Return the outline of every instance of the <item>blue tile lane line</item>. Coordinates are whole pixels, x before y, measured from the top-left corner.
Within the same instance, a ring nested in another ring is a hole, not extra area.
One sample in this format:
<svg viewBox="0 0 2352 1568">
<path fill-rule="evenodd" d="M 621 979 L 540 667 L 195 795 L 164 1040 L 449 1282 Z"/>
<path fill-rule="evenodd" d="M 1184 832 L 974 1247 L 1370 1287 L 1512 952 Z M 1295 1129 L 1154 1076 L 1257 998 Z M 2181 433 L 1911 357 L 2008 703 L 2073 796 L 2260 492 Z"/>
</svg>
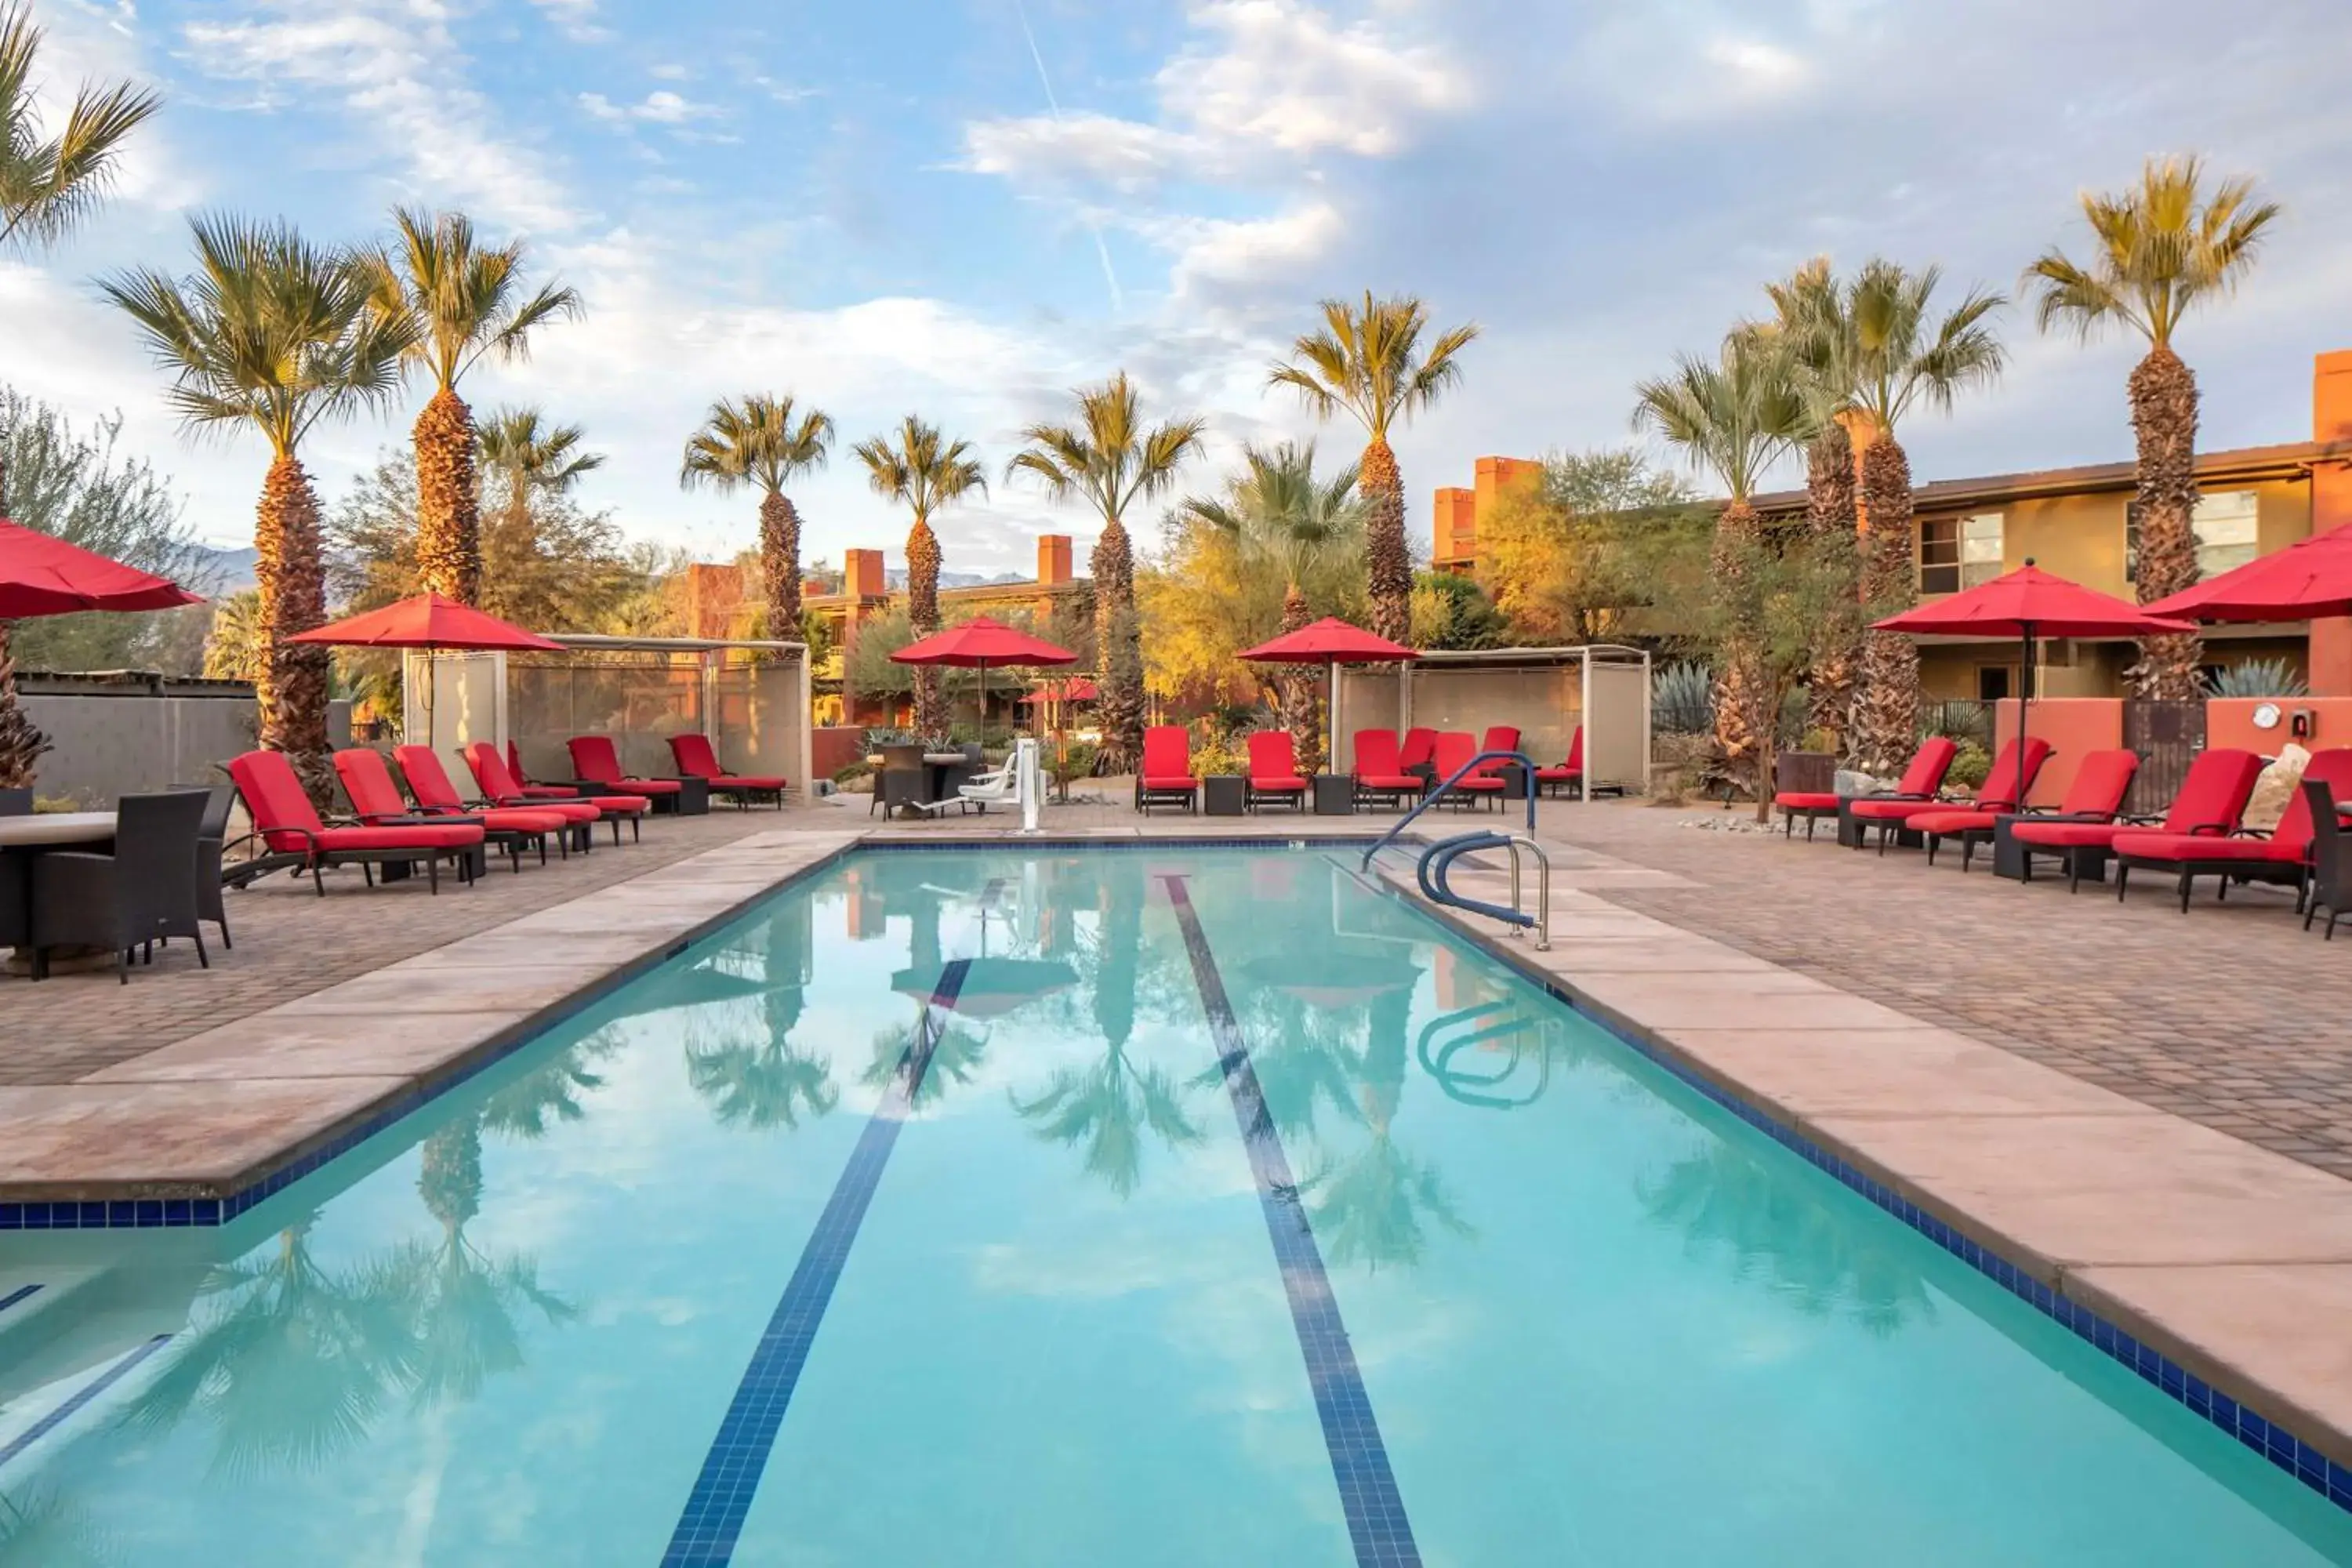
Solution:
<svg viewBox="0 0 2352 1568">
<path fill-rule="evenodd" d="M 161 1349 L 173 1336 L 160 1333 L 139 1346 L 34 1424 L 0 1450 L 0 1467 L 4 1467 L 67 1420 Z"/>
<path fill-rule="evenodd" d="M 0 1297 L 0 1312 L 5 1312 L 36 1293 L 43 1288 L 40 1284 L 35 1283 L 21 1287 L 4 1297 Z"/>
<path fill-rule="evenodd" d="M 959 958 L 944 965 L 937 989 L 926 1005 L 916 1038 L 902 1055 L 893 1079 L 856 1146 L 758 1344 L 708 1454 L 661 1562 L 663 1568 L 721 1568 L 730 1563 L 799 1377 L 865 1215 L 930 1062 L 937 1041 L 931 1009 L 953 1010 L 971 961 Z M 1004 886 L 1002 879 L 990 881 L 981 901 L 984 919 Z"/>
<path fill-rule="evenodd" d="M 1318 1246 L 1215 962 L 1181 874 L 1163 878 L 1181 931 L 1244 1140 L 1318 1413 L 1359 1568 L 1419 1568 L 1421 1558 L 1362 1379 Z"/>
</svg>

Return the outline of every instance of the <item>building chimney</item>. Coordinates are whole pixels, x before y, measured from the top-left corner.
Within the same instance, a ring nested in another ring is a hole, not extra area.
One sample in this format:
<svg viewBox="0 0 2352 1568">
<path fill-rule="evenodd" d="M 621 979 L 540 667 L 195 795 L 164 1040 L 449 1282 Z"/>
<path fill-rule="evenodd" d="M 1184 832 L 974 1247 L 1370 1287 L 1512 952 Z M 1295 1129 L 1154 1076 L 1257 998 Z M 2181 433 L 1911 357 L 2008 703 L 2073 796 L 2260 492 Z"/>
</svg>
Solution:
<svg viewBox="0 0 2352 1568">
<path fill-rule="evenodd" d="M 2313 400 L 2313 438 L 2319 443 L 2352 443 L 2352 351 L 2337 351 L 2315 355 Z M 2352 617 L 2324 617 L 2312 620 L 2307 648 L 2307 685 L 2315 696 L 2352 696 Z M 2311 466 L 2311 528 L 2315 534 L 2352 524 L 2352 457 L 2315 459 Z"/>
<path fill-rule="evenodd" d="M 1441 569 L 1475 559 L 1476 543 L 1475 522 L 1475 491 L 1464 487 L 1441 487 L 1434 493 L 1432 563 Z"/>
<path fill-rule="evenodd" d="M 1037 542 L 1036 584 L 1042 588 L 1066 584 L 1073 580 L 1073 544 L 1070 535 L 1046 534 L 1039 536 Z"/>
<path fill-rule="evenodd" d="M 844 552 L 844 593 L 854 600 L 885 596 L 887 591 L 883 554 L 879 550 L 852 549 Z"/>
</svg>

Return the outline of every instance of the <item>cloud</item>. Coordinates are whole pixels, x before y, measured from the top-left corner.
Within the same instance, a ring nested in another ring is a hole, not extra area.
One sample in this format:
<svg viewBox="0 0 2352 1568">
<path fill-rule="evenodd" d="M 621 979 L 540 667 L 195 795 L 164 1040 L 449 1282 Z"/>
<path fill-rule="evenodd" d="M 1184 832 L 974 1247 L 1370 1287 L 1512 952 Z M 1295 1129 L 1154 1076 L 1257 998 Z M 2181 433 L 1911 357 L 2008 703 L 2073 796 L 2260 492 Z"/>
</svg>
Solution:
<svg viewBox="0 0 2352 1568">
<path fill-rule="evenodd" d="M 560 31 L 576 43 L 606 43 L 615 37 L 613 31 L 596 21 L 597 0 L 530 0 Z"/>
<path fill-rule="evenodd" d="M 467 61 L 447 29 L 445 11 L 435 0 L 264 0 L 241 20 L 189 22 L 184 35 L 199 68 L 211 76 L 254 83 L 272 106 L 288 84 L 316 90 L 378 131 L 380 151 L 404 164 L 407 184 L 434 202 L 462 205 L 507 222 L 536 228 L 569 227 L 578 216 L 557 197 L 553 174 L 536 153 L 501 139 L 488 100 L 465 81 Z"/>
<path fill-rule="evenodd" d="M 1301 204 L 1269 217 L 1240 220 L 1200 219 L 1178 224 L 1166 233 L 1179 247 L 1171 276 L 1171 291 L 1179 300 L 1218 289 L 1256 289 L 1306 274 L 1335 249 L 1345 234 L 1346 221 L 1338 207 L 1326 200 Z"/>
<path fill-rule="evenodd" d="M 1139 192 L 1181 175 L 1202 176 L 1215 172 L 1216 149 L 1202 138 L 1150 124 L 1092 112 L 1076 112 L 1058 118 L 1047 115 L 975 121 L 965 126 L 965 170 L 982 174 L 1096 182 L 1124 192 Z"/>
<path fill-rule="evenodd" d="M 1386 157 L 1402 149 L 1419 118 L 1462 108 L 1471 100 L 1466 79 L 1434 47 L 1403 43 L 1370 21 L 1341 26 L 1326 11 L 1294 0 L 1213 0 L 1192 10 L 1192 24 L 1217 37 L 1213 45 L 1185 50 L 1162 68 L 1157 78 L 1163 110 L 1210 138 L 1259 143 L 1298 156 L 1333 149 L 1362 157 Z"/>
<path fill-rule="evenodd" d="M 593 117 L 612 123 L 635 121 L 675 126 L 695 120 L 712 116 L 719 112 L 712 106 L 695 103 L 670 90 L 657 89 L 635 104 L 615 104 L 599 92 L 580 93 L 578 102 Z"/>
</svg>

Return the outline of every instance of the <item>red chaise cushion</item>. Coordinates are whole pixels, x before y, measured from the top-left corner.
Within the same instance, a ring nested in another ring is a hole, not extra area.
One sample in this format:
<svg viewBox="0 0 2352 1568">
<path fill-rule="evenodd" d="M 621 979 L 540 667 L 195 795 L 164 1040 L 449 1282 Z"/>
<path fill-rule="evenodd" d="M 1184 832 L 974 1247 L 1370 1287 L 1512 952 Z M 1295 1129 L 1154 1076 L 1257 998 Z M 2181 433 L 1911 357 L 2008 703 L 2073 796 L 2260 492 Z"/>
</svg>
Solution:
<svg viewBox="0 0 2352 1568">
<path fill-rule="evenodd" d="M 1839 807 L 1841 797 L 1832 793 L 1803 792 L 1780 792 L 1775 797 L 1775 804 L 1784 809 L 1826 812 L 1833 812 Z"/>
</svg>

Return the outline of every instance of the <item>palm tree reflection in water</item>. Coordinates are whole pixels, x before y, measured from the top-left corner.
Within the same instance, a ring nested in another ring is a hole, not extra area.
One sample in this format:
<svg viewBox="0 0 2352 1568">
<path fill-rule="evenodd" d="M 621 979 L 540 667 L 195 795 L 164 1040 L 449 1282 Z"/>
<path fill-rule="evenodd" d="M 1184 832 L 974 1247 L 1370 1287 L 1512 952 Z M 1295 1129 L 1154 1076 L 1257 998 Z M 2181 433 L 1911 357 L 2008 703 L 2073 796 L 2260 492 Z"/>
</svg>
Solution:
<svg viewBox="0 0 2352 1568">
<path fill-rule="evenodd" d="M 1352 1153 L 1335 1159 L 1322 1152 L 1301 1187 L 1328 1263 L 1418 1266 L 1427 1247 L 1427 1221 L 1459 1237 L 1476 1234 L 1457 1210 L 1434 1165 L 1412 1156 L 1392 1135 L 1409 1065 L 1414 970 L 1402 984 L 1376 994 L 1366 1007 L 1368 1026 L 1365 1047 L 1352 1062 L 1367 1137 Z"/>
<path fill-rule="evenodd" d="M 719 1123 L 759 1129 L 797 1129 L 803 1114 L 820 1119 L 836 1108 L 839 1097 L 829 1062 L 793 1047 L 789 1037 L 803 1016 L 811 962 L 811 910 L 803 901 L 788 900 L 768 924 L 761 1002 L 761 1031 L 754 1040 L 730 1037 L 717 1044 L 687 1044 L 689 1084 L 709 1103 Z"/>
</svg>

